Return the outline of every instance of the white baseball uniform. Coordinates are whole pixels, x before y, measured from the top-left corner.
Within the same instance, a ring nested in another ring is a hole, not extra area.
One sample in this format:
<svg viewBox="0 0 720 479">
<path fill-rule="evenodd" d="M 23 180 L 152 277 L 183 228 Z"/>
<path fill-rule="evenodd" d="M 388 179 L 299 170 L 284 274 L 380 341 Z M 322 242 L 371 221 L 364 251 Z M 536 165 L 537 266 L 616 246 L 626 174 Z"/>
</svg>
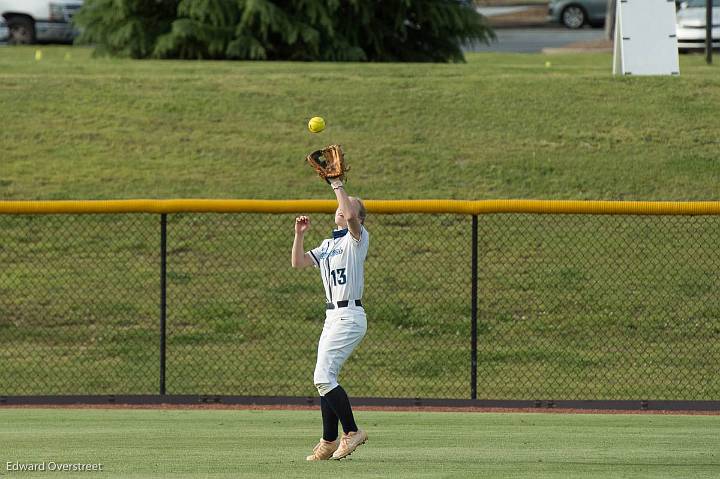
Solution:
<svg viewBox="0 0 720 479">
<path fill-rule="evenodd" d="M 323 329 L 318 345 L 318 353 L 314 377 L 314 382 L 321 396 L 338 386 L 337 377 L 343 364 L 363 338 L 367 329 L 366 315 L 361 303 L 364 287 L 364 265 L 369 245 L 369 232 L 361 225 L 361 238 L 357 240 L 345 229 L 333 231 L 333 238 L 323 240 L 320 246 L 309 252 L 315 264 L 320 270 L 326 296 L 326 317 Z"/>
</svg>

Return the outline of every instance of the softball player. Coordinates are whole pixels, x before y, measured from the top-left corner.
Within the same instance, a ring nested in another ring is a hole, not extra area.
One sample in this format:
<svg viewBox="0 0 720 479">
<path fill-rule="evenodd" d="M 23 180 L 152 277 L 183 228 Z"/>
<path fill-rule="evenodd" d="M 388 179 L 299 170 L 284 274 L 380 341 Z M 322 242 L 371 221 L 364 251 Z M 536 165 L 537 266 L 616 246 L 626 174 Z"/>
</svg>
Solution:
<svg viewBox="0 0 720 479">
<path fill-rule="evenodd" d="M 314 375 L 314 383 L 321 398 L 321 409 L 323 424 L 323 436 L 308 457 L 308 461 L 344 458 L 367 440 L 367 433 L 356 426 L 348 396 L 337 380 L 341 367 L 364 336 L 367 328 L 366 315 L 361 301 L 364 287 L 364 263 L 368 250 L 370 236 L 364 226 L 365 209 L 361 199 L 347 196 L 341 180 L 336 179 L 331 182 L 339 204 L 335 214 L 335 222 L 338 228 L 332 232 L 332 237 L 323 241 L 317 248 L 304 253 L 303 236 L 310 226 L 310 217 L 302 216 L 295 219 L 295 236 L 292 249 L 292 267 L 297 268 L 314 266 L 320 269 L 326 297 L 326 316 L 322 333 L 318 345 L 317 360 Z M 338 420 L 342 425 L 344 434 L 338 439 Z"/>
</svg>

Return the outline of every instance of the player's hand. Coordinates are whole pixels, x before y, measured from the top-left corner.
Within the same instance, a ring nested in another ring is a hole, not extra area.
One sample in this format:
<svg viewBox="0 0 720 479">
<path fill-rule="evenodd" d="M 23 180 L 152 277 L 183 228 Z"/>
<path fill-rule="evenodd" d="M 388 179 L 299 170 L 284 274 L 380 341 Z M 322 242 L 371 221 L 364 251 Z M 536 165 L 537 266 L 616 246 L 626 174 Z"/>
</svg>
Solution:
<svg viewBox="0 0 720 479">
<path fill-rule="evenodd" d="M 310 227 L 310 218 L 307 216 L 301 216 L 296 218 L 295 223 L 295 234 L 304 234 Z"/>
</svg>

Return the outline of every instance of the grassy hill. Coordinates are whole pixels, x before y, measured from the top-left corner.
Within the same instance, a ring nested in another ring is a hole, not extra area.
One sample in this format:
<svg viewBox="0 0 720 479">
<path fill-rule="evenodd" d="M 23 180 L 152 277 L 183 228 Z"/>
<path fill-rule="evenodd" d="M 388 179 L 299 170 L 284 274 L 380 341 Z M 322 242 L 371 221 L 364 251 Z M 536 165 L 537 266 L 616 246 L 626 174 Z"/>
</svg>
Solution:
<svg viewBox="0 0 720 479">
<path fill-rule="evenodd" d="M 682 56 L 680 78 L 612 78 L 610 55 L 570 55 L 562 56 L 470 54 L 466 65 L 130 61 L 90 58 L 90 50 L 47 46 L 41 61 L 36 61 L 33 48 L 0 48 L 0 103 L 5 113 L 0 138 L 3 149 L 0 183 L 0 199 L 121 198 L 149 197 L 290 198 L 327 198 L 328 192 L 301 162 L 307 151 L 336 141 L 344 145 L 352 168 L 352 191 L 366 198 L 540 198 L 677 200 L 717 198 L 720 172 L 715 166 L 720 135 L 720 76 L 698 56 Z M 311 135 L 304 125 L 312 115 L 324 115 L 329 126 L 323 134 Z"/>
</svg>

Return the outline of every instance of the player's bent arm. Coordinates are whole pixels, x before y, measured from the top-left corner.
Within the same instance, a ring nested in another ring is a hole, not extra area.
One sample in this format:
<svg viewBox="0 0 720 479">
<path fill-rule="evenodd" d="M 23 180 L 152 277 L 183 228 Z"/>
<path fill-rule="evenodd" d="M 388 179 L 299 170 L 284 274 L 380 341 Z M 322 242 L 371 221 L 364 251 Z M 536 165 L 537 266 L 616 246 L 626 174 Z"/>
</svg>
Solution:
<svg viewBox="0 0 720 479">
<path fill-rule="evenodd" d="M 291 263 L 293 268 L 302 268 L 314 265 L 314 261 L 309 253 L 304 252 L 303 243 L 303 235 L 296 235 L 293 243 L 292 252 Z"/>
<path fill-rule="evenodd" d="M 310 254 L 309 253 L 305 253 L 301 258 L 299 263 L 297 263 L 292 267 L 297 268 L 302 268 L 312 266 L 315 264 Z"/>
</svg>

